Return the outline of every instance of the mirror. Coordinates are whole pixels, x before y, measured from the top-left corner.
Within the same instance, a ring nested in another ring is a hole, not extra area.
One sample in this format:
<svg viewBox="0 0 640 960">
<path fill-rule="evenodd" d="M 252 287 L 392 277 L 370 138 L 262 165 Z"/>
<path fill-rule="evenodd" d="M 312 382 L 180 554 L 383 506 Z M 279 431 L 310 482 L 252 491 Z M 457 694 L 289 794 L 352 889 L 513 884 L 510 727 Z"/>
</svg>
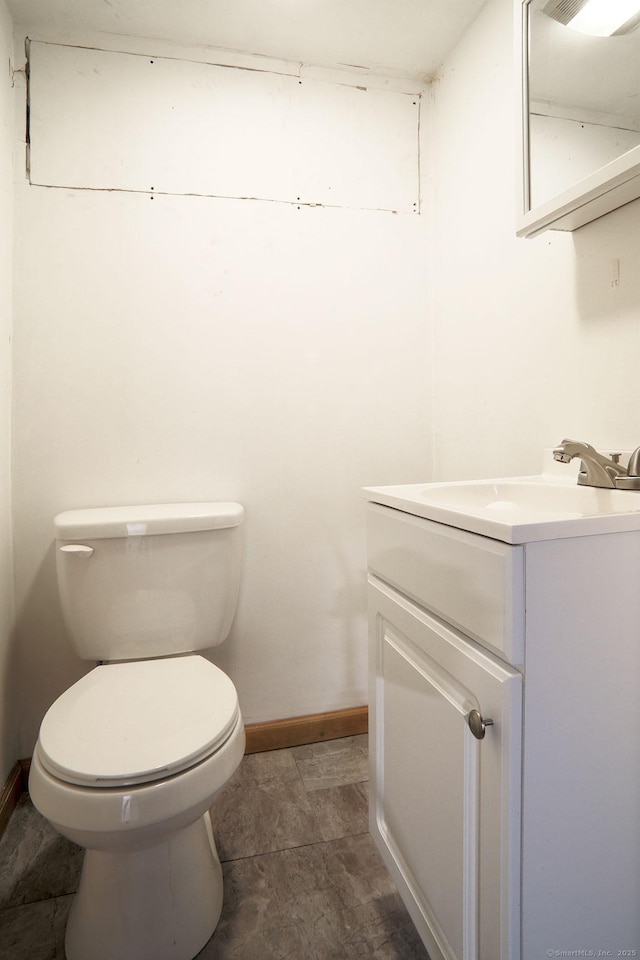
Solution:
<svg viewBox="0 0 640 960">
<path fill-rule="evenodd" d="M 521 51 L 522 111 L 522 163 L 523 185 L 517 234 L 530 237 L 548 228 L 572 230 L 640 195 L 640 31 L 633 20 L 623 32 L 609 36 L 584 34 L 566 23 L 571 14 L 585 6 L 584 0 L 519 0 Z"/>
</svg>

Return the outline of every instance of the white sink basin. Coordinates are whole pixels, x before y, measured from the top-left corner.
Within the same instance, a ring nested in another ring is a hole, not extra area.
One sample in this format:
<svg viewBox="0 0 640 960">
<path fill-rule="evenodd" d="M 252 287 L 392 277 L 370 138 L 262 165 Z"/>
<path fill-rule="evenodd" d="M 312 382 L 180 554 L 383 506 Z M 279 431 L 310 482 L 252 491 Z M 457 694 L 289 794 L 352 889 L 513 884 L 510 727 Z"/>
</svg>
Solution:
<svg viewBox="0 0 640 960">
<path fill-rule="evenodd" d="M 364 489 L 366 499 L 399 509 L 412 514 L 512 543 L 640 529 L 640 491 L 612 490 L 578 485 L 575 478 L 562 479 L 544 474 L 539 476 L 433 484 L 417 484 Z"/>
<path fill-rule="evenodd" d="M 640 510 L 640 498 L 637 491 L 612 490 L 564 483 L 538 482 L 526 479 L 452 483 L 440 485 L 436 484 L 425 486 L 422 494 L 427 501 L 460 510 L 487 511 L 498 514 L 532 514 L 566 518 L 618 513 Z"/>
</svg>

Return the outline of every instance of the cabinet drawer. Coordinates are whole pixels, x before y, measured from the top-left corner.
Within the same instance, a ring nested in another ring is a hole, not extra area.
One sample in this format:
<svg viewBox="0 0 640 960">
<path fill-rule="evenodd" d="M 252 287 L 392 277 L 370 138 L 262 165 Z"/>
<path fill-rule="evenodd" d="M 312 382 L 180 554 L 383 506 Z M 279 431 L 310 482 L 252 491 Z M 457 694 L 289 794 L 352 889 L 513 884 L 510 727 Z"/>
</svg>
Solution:
<svg viewBox="0 0 640 960">
<path fill-rule="evenodd" d="M 367 529 L 369 571 L 515 665 L 523 664 L 524 635 L 524 549 L 426 520 L 373 502 L 368 506 Z"/>
</svg>

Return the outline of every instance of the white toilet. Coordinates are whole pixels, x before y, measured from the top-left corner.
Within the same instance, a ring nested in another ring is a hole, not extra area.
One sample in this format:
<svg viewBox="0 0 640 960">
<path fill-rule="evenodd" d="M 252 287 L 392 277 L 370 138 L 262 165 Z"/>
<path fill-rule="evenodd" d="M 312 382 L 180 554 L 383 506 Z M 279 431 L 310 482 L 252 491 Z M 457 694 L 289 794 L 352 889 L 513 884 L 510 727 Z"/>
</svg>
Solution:
<svg viewBox="0 0 640 960">
<path fill-rule="evenodd" d="M 101 663 L 59 697 L 44 717 L 32 760 L 29 788 L 34 805 L 58 831 L 85 849 L 81 880 L 68 920 L 65 945 L 68 960 L 192 960 L 216 928 L 222 906 L 222 875 L 208 812 L 213 798 L 238 767 L 245 749 L 244 729 L 234 684 L 220 669 L 194 652 L 217 645 L 227 637 L 234 617 L 240 579 L 242 506 L 222 502 L 90 509 L 66 512 L 55 518 L 57 571 L 62 608 L 71 639 L 79 657 Z"/>
</svg>

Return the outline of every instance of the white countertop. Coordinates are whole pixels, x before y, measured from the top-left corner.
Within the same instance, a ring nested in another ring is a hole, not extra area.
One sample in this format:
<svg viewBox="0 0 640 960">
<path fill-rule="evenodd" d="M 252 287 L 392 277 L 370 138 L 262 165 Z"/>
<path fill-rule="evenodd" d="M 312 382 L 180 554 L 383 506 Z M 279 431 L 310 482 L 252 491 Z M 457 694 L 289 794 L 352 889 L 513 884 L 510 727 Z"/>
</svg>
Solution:
<svg viewBox="0 0 640 960">
<path fill-rule="evenodd" d="M 413 515 L 512 544 L 518 544 L 535 541 L 640 530 L 640 491 L 611 490 L 577 485 L 577 464 L 571 464 L 568 470 L 555 464 L 542 474 L 525 477 L 513 477 L 440 483 L 423 483 L 363 488 L 363 495 L 366 499 Z"/>
</svg>

